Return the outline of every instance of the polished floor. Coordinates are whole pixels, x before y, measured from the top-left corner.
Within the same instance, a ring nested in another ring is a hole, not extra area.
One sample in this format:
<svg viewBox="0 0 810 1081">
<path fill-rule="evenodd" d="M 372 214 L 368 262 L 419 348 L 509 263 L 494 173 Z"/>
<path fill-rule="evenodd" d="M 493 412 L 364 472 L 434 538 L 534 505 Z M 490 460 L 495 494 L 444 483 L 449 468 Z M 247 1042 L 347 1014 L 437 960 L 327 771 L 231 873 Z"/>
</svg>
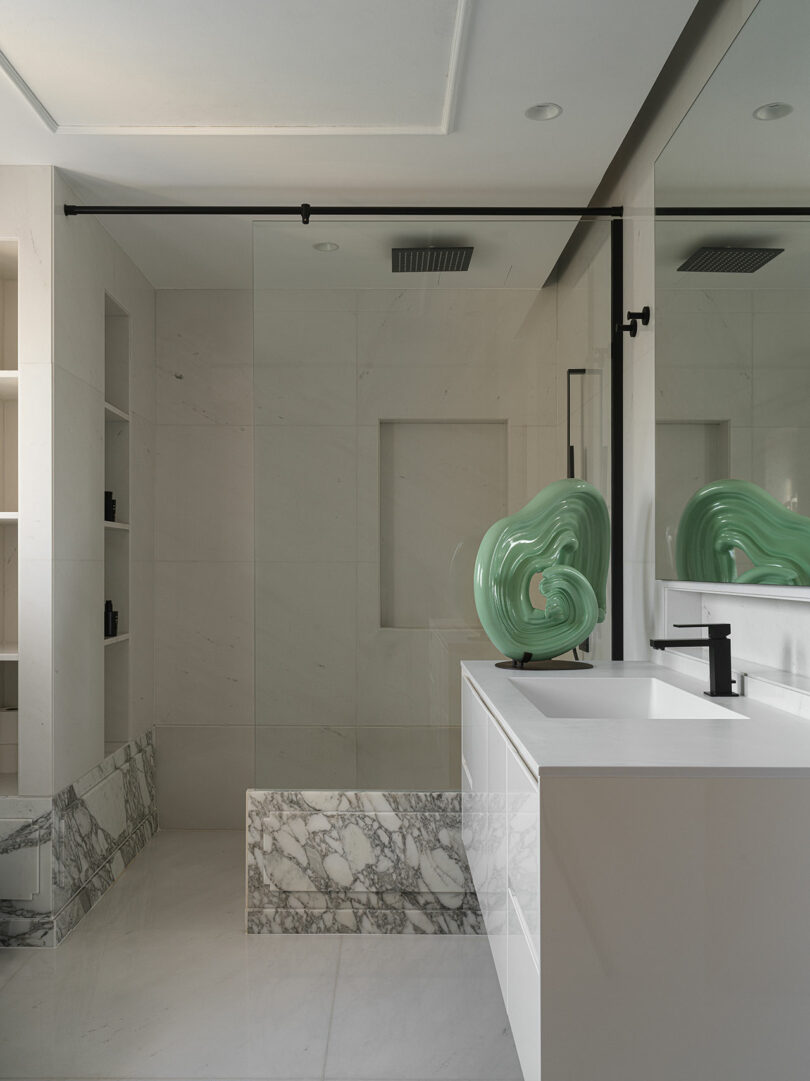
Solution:
<svg viewBox="0 0 810 1081">
<path fill-rule="evenodd" d="M 295 1079 L 348 1081 L 519 1081 L 521 1074 L 486 940 L 476 936 L 246 936 L 243 932 L 243 833 L 162 831 L 58 950 L 0 950 L 0 1077 L 24 1079 Z"/>
</svg>

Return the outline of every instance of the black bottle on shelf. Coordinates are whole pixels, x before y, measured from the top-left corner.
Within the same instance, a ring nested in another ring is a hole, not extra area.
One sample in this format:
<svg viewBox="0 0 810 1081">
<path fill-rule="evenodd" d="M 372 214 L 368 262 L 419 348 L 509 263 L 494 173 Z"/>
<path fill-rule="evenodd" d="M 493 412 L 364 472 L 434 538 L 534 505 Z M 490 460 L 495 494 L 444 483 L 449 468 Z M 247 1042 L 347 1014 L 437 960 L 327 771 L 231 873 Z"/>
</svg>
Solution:
<svg viewBox="0 0 810 1081">
<path fill-rule="evenodd" d="M 104 634 L 105 638 L 116 637 L 118 630 L 118 612 L 113 609 L 112 600 L 106 600 L 104 612 Z"/>
<path fill-rule="evenodd" d="M 104 520 L 107 522 L 116 522 L 116 501 L 113 497 L 113 492 L 105 490 L 104 497 Z"/>
</svg>

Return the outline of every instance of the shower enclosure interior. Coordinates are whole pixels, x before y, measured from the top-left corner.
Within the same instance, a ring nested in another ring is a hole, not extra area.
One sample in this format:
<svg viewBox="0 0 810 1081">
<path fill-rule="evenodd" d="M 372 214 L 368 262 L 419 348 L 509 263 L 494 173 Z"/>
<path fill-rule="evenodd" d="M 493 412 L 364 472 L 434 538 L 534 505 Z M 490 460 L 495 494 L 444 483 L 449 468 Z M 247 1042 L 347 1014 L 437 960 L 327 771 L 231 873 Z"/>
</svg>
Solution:
<svg viewBox="0 0 810 1081">
<path fill-rule="evenodd" d="M 254 350 L 255 784 L 258 788 L 457 790 L 460 778 L 460 659 L 500 658 L 482 631 L 473 605 L 472 574 L 479 541 L 490 523 L 519 509 L 546 484 L 565 476 L 571 456 L 577 474 L 598 486 L 610 504 L 610 225 L 605 221 L 592 222 L 586 242 L 556 282 L 551 273 L 579 219 L 455 218 L 366 219 L 261 221 L 254 224 Z M 392 271 L 393 247 L 472 246 L 469 270 L 440 273 Z M 603 623 L 591 638 L 589 657 L 610 657 L 610 627 Z"/>
</svg>

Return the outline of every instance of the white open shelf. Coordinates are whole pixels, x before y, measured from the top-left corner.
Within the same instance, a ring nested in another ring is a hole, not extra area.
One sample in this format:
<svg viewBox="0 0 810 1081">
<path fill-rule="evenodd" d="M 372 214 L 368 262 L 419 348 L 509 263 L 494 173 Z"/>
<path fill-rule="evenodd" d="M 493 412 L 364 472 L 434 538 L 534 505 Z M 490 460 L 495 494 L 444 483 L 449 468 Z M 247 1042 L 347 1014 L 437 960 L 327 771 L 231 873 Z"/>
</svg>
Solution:
<svg viewBox="0 0 810 1081">
<path fill-rule="evenodd" d="M 15 370 L 0 370 L 0 400 L 16 400 L 18 397 L 18 372 Z"/>
<path fill-rule="evenodd" d="M 16 511 L 0 511 L 0 524 L 16 524 L 19 519 L 19 513 Z"/>
<path fill-rule="evenodd" d="M 128 641 L 130 637 L 129 632 L 111 637 L 104 637 L 104 647 Z M 4 659 L 1 656 L 0 659 Z"/>
<path fill-rule="evenodd" d="M 130 418 L 129 414 L 108 402 L 105 401 L 104 407 L 105 411 L 105 420 L 112 421 L 129 422 Z"/>
<path fill-rule="evenodd" d="M 104 521 L 104 528 L 114 530 L 129 531 L 130 527 L 130 523 L 120 522 L 114 522 Z"/>
<path fill-rule="evenodd" d="M 0 643 L 0 662 L 7 661 L 18 661 L 19 658 L 18 645 L 15 641 L 14 643 Z"/>
</svg>

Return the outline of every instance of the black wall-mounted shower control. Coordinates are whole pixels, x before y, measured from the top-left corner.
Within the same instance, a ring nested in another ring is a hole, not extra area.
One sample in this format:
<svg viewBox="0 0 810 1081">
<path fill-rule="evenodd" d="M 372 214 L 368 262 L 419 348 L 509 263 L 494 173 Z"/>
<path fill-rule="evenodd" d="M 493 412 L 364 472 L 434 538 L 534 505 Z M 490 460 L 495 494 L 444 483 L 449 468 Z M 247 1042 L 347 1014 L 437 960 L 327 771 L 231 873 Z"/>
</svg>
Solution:
<svg viewBox="0 0 810 1081">
<path fill-rule="evenodd" d="M 636 320 L 640 322 L 642 326 L 648 326 L 651 318 L 651 310 L 650 306 L 646 305 L 639 311 L 627 311 L 627 319 Z"/>
</svg>

